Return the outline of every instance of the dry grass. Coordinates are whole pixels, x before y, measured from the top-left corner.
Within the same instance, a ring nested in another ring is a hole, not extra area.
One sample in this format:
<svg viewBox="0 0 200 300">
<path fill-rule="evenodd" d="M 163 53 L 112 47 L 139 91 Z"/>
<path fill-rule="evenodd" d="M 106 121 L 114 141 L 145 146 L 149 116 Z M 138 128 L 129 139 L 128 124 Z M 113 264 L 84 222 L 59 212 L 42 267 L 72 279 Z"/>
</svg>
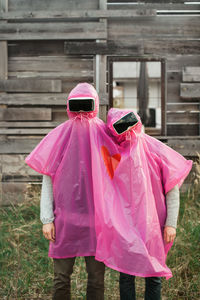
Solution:
<svg viewBox="0 0 200 300">
<path fill-rule="evenodd" d="M 41 231 L 41 223 L 39 219 L 39 188 L 31 186 L 25 203 L 21 203 L 15 206 L 0 208 L 0 218 L 1 222 L 0 233 L 1 237 L 0 242 L 0 300 L 17 300 L 40 299 L 47 300 L 51 299 L 51 292 L 53 277 L 53 269 L 52 260 L 47 256 L 48 248 L 48 242 L 44 238 Z M 177 300 L 181 299 L 188 300 L 192 299 L 196 300 L 200 299 L 199 288 L 200 276 L 199 272 L 200 268 L 200 227 L 199 218 L 200 198 L 197 194 L 197 190 L 190 190 L 188 194 L 182 196 L 176 243 L 173 247 L 168 257 L 168 265 L 171 269 L 173 273 L 173 278 L 167 281 L 163 278 L 163 300 Z M 85 299 L 86 281 L 87 281 L 84 258 L 77 258 L 72 277 L 72 295 L 74 300 L 81 299 Z M 118 280 L 118 272 L 111 270 L 107 268 L 105 279 L 105 299 L 108 300 L 119 300 Z M 144 280 L 141 278 L 136 278 L 138 299 L 142 299 L 144 288 Z"/>
</svg>

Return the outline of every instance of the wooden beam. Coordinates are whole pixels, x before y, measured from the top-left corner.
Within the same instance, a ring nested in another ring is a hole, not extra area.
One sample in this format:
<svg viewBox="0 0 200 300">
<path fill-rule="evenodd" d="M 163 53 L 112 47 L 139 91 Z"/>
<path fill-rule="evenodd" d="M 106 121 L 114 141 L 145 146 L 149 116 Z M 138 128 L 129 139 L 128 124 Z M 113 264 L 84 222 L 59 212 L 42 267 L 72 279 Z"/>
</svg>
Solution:
<svg viewBox="0 0 200 300">
<path fill-rule="evenodd" d="M 147 1 L 143 1 L 146 3 L 129 3 L 132 1 L 126 1 L 130 4 L 122 4 L 124 2 L 120 1 L 122 3 L 120 4 L 116 4 L 108 2 L 108 10 L 117 10 L 136 9 L 147 9 L 166 10 L 172 11 L 177 10 L 185 11 L 190 10 L 195 10 L 195 11 L 200 9 L 200 4 L 192 4 L 194 3 L 189 4 L 179 3 L 176 1 L 175 0 L 173 4 L 171 0 L 170 2 L 172 3 L 167 3 L 167 1 L 159 1 L 161 2 L 155 1 L 157 2 L 149 1 L 147 4 Z"/>
<path fill-rule="evenodd" d="M 46 92 L 44 93 L 53 92 L 61 92 L 62 90 L 62 84 L 61 80 L 57 80 L 37 79 L 31 79 L 33 78 L 27 79 L 14 79 L 4 80 L 0 80 L 0 91 L 7 92 Z"/>
<path fill-rule="evenodd" d="M 166 111 L 167 95 L 167 68 L 166 64 L 167 64 L 166 60 L 162 60 L 161 63 L 161 127 L 162 135 L 167 135 L 166 115 Z"/>
<path fill-rule="evenodd" d="M 68 94 L 60 93 L 62 94 L 54 94 L 28 93 L 24 94 L 19 93 L 15 94 L 0 94 L 0 103 L 1 105 L 14 106 L 12 105 L 22 106 L 26 105 L 27 106 L 66 106 L 67 98 L 68 98 Z M 108 97 L 107 93 L 100 93 L 99 96 L 100 101 L 100 105 L 107 105 L 108 103 Z"/>
<path fill-rule="evenodd" d="M 6 38 L 5 41 L 0 42 L 0 80 L 3 79 L 3 80 L 8 78 L 8 52 Z M 6 13 L 8 9 L 8 0 L 0 0 L 0 13 Z M 2 22 L 2 24 L 5 24 L 7 22 Z"/>
<path fill-rule="evenodd" d="M 53 0 L 42 0 L 44 1 L 38 0 L 9 0 L 9 11 L 17 11 L 21 10 L 26 11 L 42 10 L 57 11 L 55 10 L 65 11 L 70 10 L 97 9 L 99 8 L 98 3 L 99 5 L 99 0 L 80 0 L 61 0 L 57 1 Z"/>
<path fill-rule="evenodd" d="M 9 56 L 8 67 L 10 72 L 50 72 L 68 74 L 72 75 L 73 73 L 81 72 L 81 77 L 85 73 L 91 71 L 93 66 L 93 62 L 91 58 L 87 58 L 75 57 L 66 57 L 66 55 L 59 55 L 58 56 L 56 52 L 55 55 L 49 55 L 43 56 L 45 55 L 32 56 L 34 55 L 28 56 Z M 36 43 L 32 42 L 32 47 L 41 47 L 41 45 Z M 29 55 L 29 49 L 27 49 L 25 53 Z M 63 42 L 62 45 L 63 47 Z"/>
<path fill-rule="evenodd" d="M 52 129 L 53 128 L 27 128 L 29 129 L 25 128 L 0 128 L 0 135 L 45 135 L 49 133 Z"/>
<path fill-rule="evenodd" d="M 51 22 L 47 23 L 9 23 L 5 24 L 0 22 L 0 40 L 59 40 L 63 40 L 85 39 L 89 40 L 98 38 L 99 39 L 107 39 L 107 30 L 104 23 L 100 22 L 74 22 L 72 23 L 68 22 L 62 23 L 64 22 L 60 22 L 54 23 Z"/>
<path fill-rule="evenodd" d="M 17 204 L 25 201 L 25 197 L 27 189 L 27 183 L 21 182 L 0 182 L 0 204 L 3 205 L 10 205 L 14 203 Z"/>
<path fill-rule="evenodd" d="M 176 151 L 180 153 L 185 156 L 198 156 L 198 154 L 200 147 L 200 140 L 189 140 L 185 138 L 181 139 L 168 139 L 167 144 L 169 146 L 175 150 Z"/>
<path fill-rule="evenodd" d="M 39 120 L 43 120 L 50 121 L 52 118 L 52 112 L 50 108 L 42 108 L 44 109 L 38 108 L 33 108 L 35 109 L 29 108 L 0 108 L 0 121 L 18 121 Z"/>
<path fill-rule="evenodd" d="M 0 79 L 7 79 L 8 77 L 8 61 L 7 46 L 7 42 L 3 41 L 1 42 L 0 43 Z"/>
<path fill-rule="evenodd" d="M 180 136 L 189 136 L 187 135 L 196 136 L 194 135 L 198 136 L 199 134 L 199 125 L 195 124 L 167 124 L 167 135 L 170 136 L 175 136 L 173 135 Z M 195 148 L 193 152 L 191 152 L 191 156 L 197 156 L 196 150 Z M 186 152 L 182 154 L 185 155 L 189 154 L 190 153 Z"/>
<path fill-rule="evenodd" d="M 163 2 L 168 3 L 183 3 L 186 1 L 184 0 L 163 0 L 165 1 L 159 0 L 161 1 L 157 0 L 153 2 L 157 3 L 158 3 L 158 4 Z M 121 3 L 119 4 L 123 3 L 121 0 L 107 0 L 108 4 L 113 3 Z M 138 2 L 138 5 L 140 5 L 140 0 L 126 0 L 128 1 L 123 1 L 125 2 L 132 3 L 134 4 Z M 152 0 L 145 0 L 145 3 L 152 3 Z"/>
<path fill-rule="evenodd" d="M 10 139 L 6 138 L 4 140 L 0 139 L 0 154 L 26 154 L 30 153 L 41 140 L 41 138 L 37 138 L 28 139 L 27 141 L 27 138 L 21 139 L 14 138 Z"/>
<path fill-rule="evenodd" d="M 5 174 L 3 172 L 2 177 L 2 182 L 11 182 L 9 183 L 13 182 L 17 183 L 18 182 L 41 182 L 42 180 L 42 175 L 37 173 L 36 175 L 22 176 L 24 175 L 16 174 L 15 175 Z"/>
<path fill-rule="evenodd" d="M 157 54 L 168 56 L 173 54 L 173 56 L 176 55 L 199 55 L 200 51 L 200 44 L 198 39 L 188 40 L 190 39 L 178 40 L 174 35 L 174 38 L 170 38 L 166 36 L 166 37 L 162 39 L 162 38 L 157 36 L 157 38 L 151 38 L 153 39 L 147 38 L 141 40 L 143 41 L 137 40 L 138 44 L 142 43 L 144 46 L 144 54 L 150 54 L 159 55 Z"/>
<path fill-rule="evenodd" d="M 10 106 L 14 105 L 21 106 L 25 106 L 23 105 L 30 106 L 65 106 L 68 95 L 68 94 L 61 93 L 57 94 L 51 93 L 53 94 L 31 93 L 26 93 L 20 94 L 22 93 L 18 93 L 16 94 L 0 94 L 0 104 L 4 104 Z"/>
<path fill-rule="evenodd" d="M 180 96 L 181 98 L 188 99 L 199 99 L 200 97 L 200 83 L 181 83 L 180 86 L 181 91 Z"/>
<path fill-rule="evenodd" d="M 177 17 L 173 16 L 158 16 L 155 18 L 150 18 L 147 22 L 144 18 L 128 20 L 128 19 L 121 22 L 114 20 L 110 20 L 108 24 L 108 35 L 110 40 L 126 40 L 134 42 L 142 39 L 143 41 L 147 39 L 149 40 L 151 39 L 155 48 L 156 40 L 161 38 L 165 44 L 167 39 L 176 40 L 184 40 L 188 39 L 190 40 L 199 39 L 200 31 L 200 19 L 197 15 L 195 16 L 181 16 Z"/>
<path fill-rule="evenodd" d="M 6 13 L 8 10 L 8 0 L 0 0 L 0 13 Z"/>
<path fill-rule="evenodd" d="M 93 71 L 91 70 L 81 71 L 83 70 L 75 71 L 70 70 L 67 72 L 35 72 L 31 72 L 27 71 L 23 72 L 19 71 L 20 72 L 9 72 L 9 77 L 10 79 L 21 78 L 35 78 L 40 79 L 38 78 L 45 79 L 63 79 L 71 81 L 75 80 L 80 81 L 91 81 L 93 78 Z"/>
<path fill-rule="evenodd" d="M 37 121 L 26 121 L 28 122 L 24 121 L 20 122 L 21 121 L 11 121 L 5 122 L 7 121 L 1 121 L 0 124 L 0 128 L 44 128 L 51 128 L 51 129 L 56 127 L 60 125 L 62 123 L 60 122 L 55 122 Z"/>
<path fill-rule="evenodd" d="M 200 82 L 200 67 L 185 67 L 183 70 L 183 82 Z"/>
<path fill-rule="evenodd" d="M 104 8 L 97 10 L 82 10 L 50 11 L 26 11 L 28 12 L 21 11 L 2 13 L 0 13 L 0 20 L 17 21 L 19 20 L 25 22 L 33 20 L 38 20 L 42 22 L 49 21 L 47 20 L 52 20 L 56 22 L 60 20 L 70 21 L 72 19 L 86 20 L 103 18 L 110 19 L 132 18 L 144 16 L 156 16 L 156 9 L 142 9 L 120 10 L 107 10 Z"/>
<path fill-rule="evenodd" d="M 87 42 L 77 42 L 75 41 L 73 42 L 68 41 L 64 43 L 64 53 L 68 55 L 74 54 L 73 55 L 89 54 L 94 55 L 98 54 L 105 55 L 133 55 L 141 53 L 142 49 L 142 46 L 140 45 L 135 44 L 125 45 L 121 42 L 119 41 L 108 41 L 107 43 Z"/>
<path fill-rule="evenodd" d="M 189 111 L 185 110 L 181 111 L 168 111 L 167 114 L 167 124 L 172 124 L 175 122 L 181 124 L 199 124 L 199 118 L 200 110 L 196 109 L 198 110 Z"/>
<path fill-rule="evenodd" d="M 167 60 L 167 72 L 172 71 L 182 71 L 186 68 L 189 68 L 184 66 L 196 67 L 200 66 L 200 55 L 194 55 L 196 54 L 190 55 L 172 55 L 168 54 L 170 55 L 165 55 L 165 57 Z M 182 76 L 181 79 L 182 81 Z"/>
</svg>

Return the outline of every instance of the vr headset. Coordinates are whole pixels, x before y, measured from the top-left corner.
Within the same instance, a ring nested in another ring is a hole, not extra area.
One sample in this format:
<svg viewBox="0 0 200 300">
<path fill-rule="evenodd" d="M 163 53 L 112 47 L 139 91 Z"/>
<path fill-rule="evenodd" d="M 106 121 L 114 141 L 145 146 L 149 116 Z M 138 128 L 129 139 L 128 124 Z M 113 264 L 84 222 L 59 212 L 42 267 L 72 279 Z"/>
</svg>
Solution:
<svg viewBox="0 0 200 300">
<path fill-rule="evenodd" d="M 90 112 L 95 110 L 95 99 L 86 97 L 82 97 L 80 98 L 73 98 L 69 99 L 69 110 L 72 112 Z"/>
<path fill-rule="evenodd" d="M 138 123 L 138 119 L 137 118 L 133 112 L 131 112 L 129 113 L 117 121 L 113 124 L 113 127 L 117 134 L 119 135 L 127 131 L 132 128 Z"/>
</svg>

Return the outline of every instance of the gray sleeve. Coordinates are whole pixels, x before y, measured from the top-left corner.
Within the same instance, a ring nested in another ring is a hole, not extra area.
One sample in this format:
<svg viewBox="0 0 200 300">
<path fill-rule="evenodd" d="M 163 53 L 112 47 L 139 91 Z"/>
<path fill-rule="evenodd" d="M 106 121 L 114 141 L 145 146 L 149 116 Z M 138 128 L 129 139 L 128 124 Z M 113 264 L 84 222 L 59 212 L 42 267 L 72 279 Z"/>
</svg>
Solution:
<svg viewBox="0 0 200 300">
<path fill-rule="evenodd" d="M 177 226 L 177 222 L 179 210 L 180 203 L 179 196 L 180 198 L 179 192 L 179 188 L 177 184 L 174 188 L 169 191 L 166 195 L 167 215 L 165 226 L 170 226 L 176 228 Z"/>
<path fill-rule="evenodd" d="M 53 222 L 54 218 L 53 209 L 53 189 L 52 184 L 51 177 L 46 175 L 43 175 L 42 187 L 40 205 L 40 219 L 43 224 L 47 224 Z"/>
</svg>

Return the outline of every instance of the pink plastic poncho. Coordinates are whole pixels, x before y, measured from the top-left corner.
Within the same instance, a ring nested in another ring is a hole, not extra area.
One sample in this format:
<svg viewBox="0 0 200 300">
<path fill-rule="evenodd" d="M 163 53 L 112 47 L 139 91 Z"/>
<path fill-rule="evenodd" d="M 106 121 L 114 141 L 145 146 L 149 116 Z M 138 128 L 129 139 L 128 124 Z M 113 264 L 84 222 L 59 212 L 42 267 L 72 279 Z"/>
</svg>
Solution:
<svg viewBox="0 0 200 300">
<path fill-rule="evenodd" d="M 96 259 L 103 262 L 109 267 L 119 271 L 133 275 L 145 277 L 163 276 L 167 279 L 173 276 L 170 270 L 165 263 L 168 250 L 172 247 L 172 243 L 166 245 L 163 239 L 163 230 L 166 218 L 166 211 L 165 194 L 176 185 L 180 187 L 191 168 L 193 162 L 187 160 L 178 153 L 156 139 L 141 132 L 141 121 L 132 129 L 120 135 L 117 134 L 113 128 L 113 124 L 132 110 L 109 109 L 107 125 L 114 143 L 105 136 L 97 141 L 99 151 L 92 151 L 94 168 L 95 165 L 95 173 L 93 173 L 94 187 L 98 186 L 98 190 L 94 188 L 96 229 L 97 239 Z M 99 161 L 99 153 L 101 153 L 101 158 Z"/>
<path fill-rule="evenodd" d="M 91 162 L 92 140 L 93 136 L 98 137 L 99 128 L 105 127 L 105 125 L 97 116 L 99 104 L 99 99 L 96 91 L 90 84 L 82 83 L 76 86 L 71 92 L 68 99 L 86 97 L 95 99 L 95 110 L 90 112 L 82 112 L 78 113 L 69 111 L 69 100 L 67 103 L 67 112 L 70 119 L 54 129 L 42 140 L 26 159 L 26 163 L 37 172 L 51 176 L 53 185 L 55 225 L 55 242 L 50 242 L 49 251 L 49 257 L 58 258 L 62 258 L 78 256 L 91 256 L 96 254 L 96 240 L 94 214 L 94 206 L 92 176 Z"/>
</svg>

